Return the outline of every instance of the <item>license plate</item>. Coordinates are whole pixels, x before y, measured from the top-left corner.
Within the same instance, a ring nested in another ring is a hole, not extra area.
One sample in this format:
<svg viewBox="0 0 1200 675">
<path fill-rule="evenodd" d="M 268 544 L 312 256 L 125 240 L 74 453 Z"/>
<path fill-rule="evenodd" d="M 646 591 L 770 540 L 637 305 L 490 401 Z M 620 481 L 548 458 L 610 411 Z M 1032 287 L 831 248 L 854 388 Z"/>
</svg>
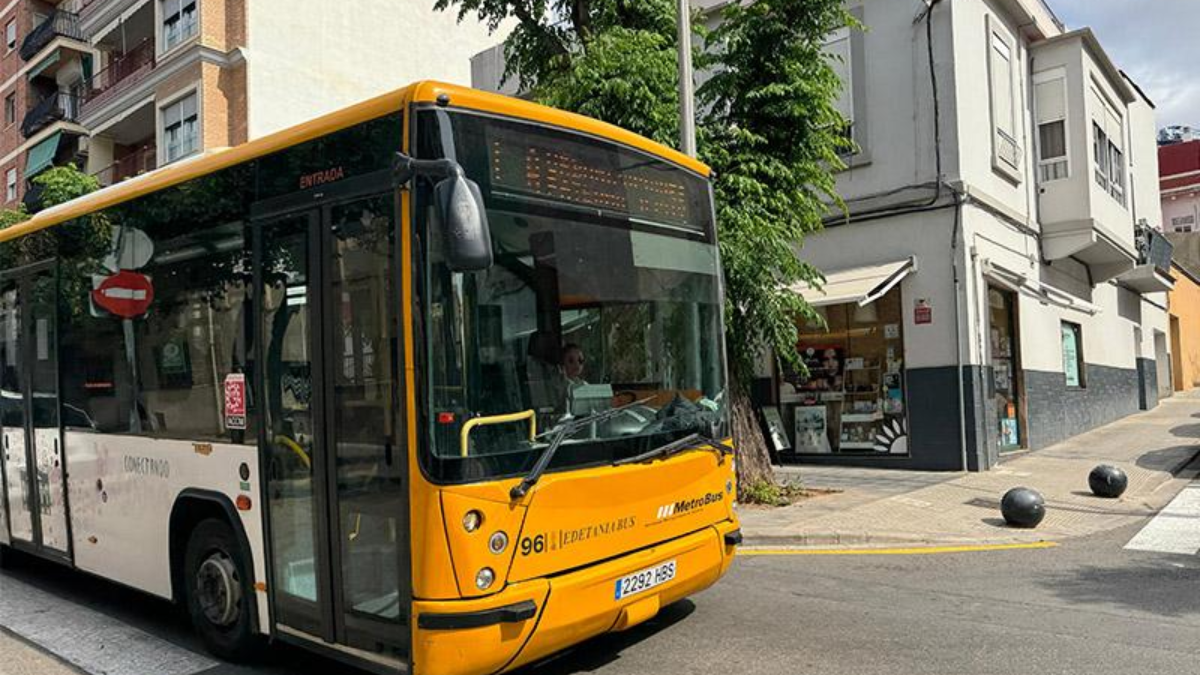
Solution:
<svg viewBox="0 0 1200 675">
<path fill-rule="evenodd" d="M 614 593 L 615 599 L 619 600 L 645 591 L 672 580 L 676 574 L 676 561 L 672 560 L 646 569 L 641 570 L 616 580 Z"/>
</svg>

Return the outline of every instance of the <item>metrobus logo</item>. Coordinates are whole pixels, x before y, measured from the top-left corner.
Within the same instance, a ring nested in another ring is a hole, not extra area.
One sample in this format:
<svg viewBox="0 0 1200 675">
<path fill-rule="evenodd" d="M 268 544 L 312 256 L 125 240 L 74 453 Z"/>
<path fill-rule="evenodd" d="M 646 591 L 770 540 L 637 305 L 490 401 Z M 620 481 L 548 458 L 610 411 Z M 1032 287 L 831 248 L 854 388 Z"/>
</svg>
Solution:
<svg viewBox="0 0 1200 675">
<path fill-rule="evenodd" d="M 718 492 L 710 492 L 701 497 L 690 499 L 681 500 L 667 505 L 660 506 L 657 512 L 657 520 L 664 520 L 693 511 L 700 508 L 722 501 L 723 497 L 722 493 Z"/>
</svg>

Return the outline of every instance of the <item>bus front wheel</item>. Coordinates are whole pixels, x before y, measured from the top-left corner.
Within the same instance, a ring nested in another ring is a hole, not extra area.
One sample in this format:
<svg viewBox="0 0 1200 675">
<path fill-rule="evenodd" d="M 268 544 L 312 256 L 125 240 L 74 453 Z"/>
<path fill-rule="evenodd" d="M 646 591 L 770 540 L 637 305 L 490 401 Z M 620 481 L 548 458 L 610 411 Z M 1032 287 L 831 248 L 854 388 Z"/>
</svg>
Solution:
<svg viewBox="0 0 1200 675">
<path fill-rule="evenodd" d="M 240 545 L 232 528 L 224 520 L 208 519 L 201 522 L 193 529 L 186 546 L 184 574 L 187 608 L 192 622 L 207 648 L 216 655 L 229 660 L 243 660 L 251 657 L 259 643 L 254 631 L 251 613 L 253 590 L 250 586 L 251 572 L 247 554 Z"/>
</svg>

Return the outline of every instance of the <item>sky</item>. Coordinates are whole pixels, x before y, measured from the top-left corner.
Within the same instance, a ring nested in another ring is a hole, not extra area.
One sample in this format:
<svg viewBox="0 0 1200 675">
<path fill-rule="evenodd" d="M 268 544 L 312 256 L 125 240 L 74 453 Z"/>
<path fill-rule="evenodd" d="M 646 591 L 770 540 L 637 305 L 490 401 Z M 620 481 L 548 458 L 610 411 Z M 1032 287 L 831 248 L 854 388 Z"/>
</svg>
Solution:
<svg viewBox="0 0 1200 675">
<path fill-rule="evenodd" d="M 1092 27 L 1103 47 L 1119 68 L 1127 72 L 1156 105 L 1159 127 L 1183 123 L 1200 129 L 1200 41 L 1197 37 L 1200 26 L 1200 0 L 1047 0 L 1049 5 L 1069 29 Z"/>
</svg>

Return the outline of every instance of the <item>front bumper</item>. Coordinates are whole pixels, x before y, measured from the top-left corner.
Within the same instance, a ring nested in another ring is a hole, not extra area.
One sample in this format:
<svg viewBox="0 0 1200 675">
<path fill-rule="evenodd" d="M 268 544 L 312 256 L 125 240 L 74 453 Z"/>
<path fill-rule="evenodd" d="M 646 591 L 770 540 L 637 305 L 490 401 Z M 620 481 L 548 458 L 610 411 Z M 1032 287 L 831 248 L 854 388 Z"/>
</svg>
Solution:
<svg viewBox="0 0 1200 675">
<path fill-rule="evenodd" d="M 487 598 L 456 601 L 414 601 L 413 665 L 416 675 L 488 675 L 522 666 L 604 632 L 629 628 L 656 615 L 659 609 L 710 586 L 726 572 L 734 556 L 738 527 L 736 520 L 728 520 L 680 538 L 562 575 L 519 582 Z M 614 601 L 614 582 L 623 576 L 673 558 L 677 563 L 676 577 L 651 591 Z"/>
</svg>

